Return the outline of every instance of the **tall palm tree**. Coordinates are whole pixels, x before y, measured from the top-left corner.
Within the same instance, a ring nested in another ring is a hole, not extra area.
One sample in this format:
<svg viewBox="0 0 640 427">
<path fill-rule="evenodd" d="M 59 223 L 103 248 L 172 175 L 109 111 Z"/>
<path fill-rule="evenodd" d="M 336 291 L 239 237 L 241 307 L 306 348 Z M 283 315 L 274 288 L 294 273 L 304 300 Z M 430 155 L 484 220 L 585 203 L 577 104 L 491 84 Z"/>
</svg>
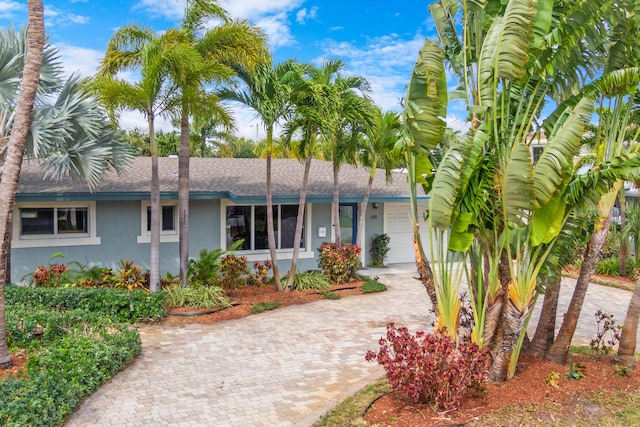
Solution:
<svg viewBox="0 0 640 427">
<path fill-rule="evenodd" d="M 362 231 L 364 227 L 366 216 L 366 210 L 374 178 L 378 168 L 380 167 L 384 169 L 387 181 L 391 178 L 391 170 L 399 164 L 399 153 L 394 149 L 400 138 L 402 125 L 398 113 L 391 111 L 382 112 L 379 108 L 376 108 L 375 121 L 375 125 L 369 128 L 361 146 L 361 150 L 359 156 L 359 162 L 370 169 L 369 178 L 360 210 L 355 244 L 362 248 Z"/>
<path fill-rule="evenodd" d="M 155 130 L 155 118 L 159 115 L 166 114 L 171 105 L 171 89 L 167 83 L 168 70 L 172 65 L 188 58 L 180 58 L 180 51 L 163 42 L 163 37 L 152 30 L 135 24 L 130 24 L 119 29 L 109 41 L 105 55 L 101 62 L 99 76 L 93 81 L 92 86 L 102 103 L 113 113 L 118 110 L 125 109 L 142 112 L 147 121 L 149 135 L 151 164 L 151 184 L 150 193 L 151 197 L 150 250 L 150 290 L 154 292 L 160 290 L 160 196 L 158 154 Z M 133 83 L 115 78 L 117 73 L 126 70 L 140 71 L 140 81 Z"/>
<path fill-rule="evenodd" d="M 306 66 L 304 75 L 295 82 L 291 93 L 291 101 L 293 105 L 293 114 L 290 120 L 285 124 L 284 137 L 287 144 L 291 143 L 294 134 L 300 134 L 298 149 L 298 158 L 305 159 L 305 163 L 297 217 L 292 260 L 286 285 L 287 289 L 291 289 L 296 272 L 301 240 L 310 167 L 319 137 L 322 131 L 329 128 L 329 124 L 339 122 L 339 112 L 333 109 L 340 104 L 340 99 L 343 94 L 357 88 L 348 86 L 354 83 L 346 83 L 339 73 L 343 65 L 341 61 L 324 61 L 319 68 L 312 65 Z"/>
<path fill-rule="evenodd" d="M 219 98 L 216 94 L 207 91 L 207 85 L 214 85 L 229 82 L 235 74 L 232 66 L 241 64 L 252 70 L 258 63 L 269 61 L 269 57 L 264 37 L 260 29 L 250 25 L 245 21 L 231 21 L 227 13 L 217 0 L 195 0 L 187 3 L 184 19 L 179 29 L 167 31 L 166 36 L 172 38 L 176 44 L 191 49 L 193 53 L 193 59 L 188 63 L 184 63 L 182 68 L 171 73 L 171 78 L 179 90 L 180 102 L 178 118 L 180 122 L 179 176 L 178 202 L 180 237 L 180 280 L 186 283 L 188 257 L 189 227 L 189 197 L 190 117 L 194 115 L 207 115 L 220 110 Z M 219 25 L 206 29 L 204 25 L 212 19 L 222 21 Z"/>
<path fill-rule="evenodd" d="M 290 109 L 289 99 L 292 86 L 291 82 L 296 78 L 300 78 L 303 69 L 292 60 L 272 66 L 265 64 L 260 65 L 252 71 L 241 66 L 236 70 L 239 78 L 244 83 L 244 87 L 236 90 L 228 89 L 224 90 L 219 94 L 222 98 L 238 102 L 253 109 L 262 121 L 266 131 L 265 153 L 266 159 L 266 189 L 267 223 L 268 242 L 272 264 L 274 280 L 278 291 L 283 291 L 277 261 L 277 247 L 274 229 L 272 186 L 272 164 L 274 140 L 274 131 L 276 124 L 288 114 Z"/>
<path fill-rule="evenodd" d="M 41 0 L 28 0 L 29 26 L 27 39 L 28 49 L 25 55 L 19 94 L 15 110 L 15 117 L 11 135 L 7 141 L 3 139 L 2 143 L 8 148 L 4 161 L 4 166 L 0 183 L 0 234 L 3 238 L 3 243 L 1 247 L 0 262 L 0 370 L 12 366 L 12 358 L 8 351 L 5 310 L 4 303 L 4 287 L 6 275 L 6 265 L 3 261 L 10 249 L 10 229 L 11 213 L 13 209 L 21 165 L 34 106 L 42 63 L 45 40 L 44 17 L 44 8 Z"/>
</svg>

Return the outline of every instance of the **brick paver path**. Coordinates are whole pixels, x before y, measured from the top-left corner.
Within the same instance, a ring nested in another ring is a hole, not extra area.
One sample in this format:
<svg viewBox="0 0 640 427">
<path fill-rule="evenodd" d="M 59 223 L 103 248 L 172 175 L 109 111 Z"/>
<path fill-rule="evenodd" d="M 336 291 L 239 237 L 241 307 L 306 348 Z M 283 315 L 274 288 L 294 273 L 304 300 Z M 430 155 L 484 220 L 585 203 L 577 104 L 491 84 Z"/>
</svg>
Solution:
<svg viewBox="0 0 640 427">
<path fill-rule="evenodd" d="M 211 325 L 191 325 L 180 327 L 145 327 L 140 329 L 143 345 L 142 355 L 129 367 L 92 395 L 68 421 L 67 426 L 151 426 L 170 425 L 199 426 L 309 426 L 334 405 L 383 373 L 380 367 L 363 359 L 367 349 L 377 349 L 377 339 L 384 334 L 386 322 L 408 325 L 411 330 L 430 329 L 432 318 L 425 289 L 408 273 L 380 276 L 390 289 L 384 293 L 345 298 L 337 301 L 324 300 L 300 306 L 292 306 L 242 319 Z M 599 308 L 614 314 L 621 323 L 631 292 L 591 285 L 574 343 L 585 344 L 595 335 L 594 312 Z M 570 295 L 571 281 L 567 280 L 562 292 L 559 324 Z"/>
</svg>

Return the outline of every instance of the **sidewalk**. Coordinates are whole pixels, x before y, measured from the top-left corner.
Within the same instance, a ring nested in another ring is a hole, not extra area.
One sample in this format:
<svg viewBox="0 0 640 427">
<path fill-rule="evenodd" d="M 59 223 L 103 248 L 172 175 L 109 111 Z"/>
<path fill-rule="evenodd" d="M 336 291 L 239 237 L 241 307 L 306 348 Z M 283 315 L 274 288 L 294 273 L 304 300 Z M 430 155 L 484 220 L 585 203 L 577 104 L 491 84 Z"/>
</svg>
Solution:
<svg viewBox="0 0 640 427">
<path fill-rule="evenodd" d="M 274 311 L 213 325 L 190 325 L 182 327 L 145 327 L 140 330 L 143 343 L 143 354 L 128 368 L 92 395 L 68 421 L 67 426 L 136 426 L 159 425 L 210 426 L 310 426 L 334 405 L 384 373 L 379 366 L 363 360 L 367 349 L 377 349 L 377 341 L 385 332 L 385 326 L 390 320 L 414 330 L 430 330 L 433 318 L 426 293 L 422 285 L 401 267 L 386 270 L 364 271 L 370 276 L 378 275 L 389 290 L 383 293 L 344 298 L 338 301 L 324 300 L 309 304 L 287 307 Z M 574 343 L 586 344 L 597 332 L 593 314 L 598 308 L 614 315 L 618 322 L 622 322 L 631 292 L 591 284 Z M 570 297 L 571 279 L 567 279 L 561 295 L 559 322 Z M 396 270 L 395 274 L 377 274 Z"/>
</svg>

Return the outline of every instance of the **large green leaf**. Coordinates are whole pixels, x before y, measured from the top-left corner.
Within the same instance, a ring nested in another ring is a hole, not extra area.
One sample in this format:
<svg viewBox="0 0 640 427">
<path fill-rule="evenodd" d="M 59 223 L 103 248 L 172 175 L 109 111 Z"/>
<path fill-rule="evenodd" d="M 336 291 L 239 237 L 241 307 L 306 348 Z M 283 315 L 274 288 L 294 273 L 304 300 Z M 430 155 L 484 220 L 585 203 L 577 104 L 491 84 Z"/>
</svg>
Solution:
<svg viewBox="0 0 640 427">
<path fill-rule="evenodd" d="M 506 166 L 504 177 L 502 184 L 502 197 L 505 214 L 508 221 L 511 221 L 521 226 L 527 223 L 530 215 L 533 209 L 534 202 L 533 197 L 532 164 L 531 153 L 526 145 L 520 142 L 516 142 L 511 152 L 511 156 Z"/>
<path fill-rule="evenodd" d="M 410 80 L 406 99 L 406 103 L 403 113 L 406 125 L 406 131 L 410 140 L 410 149 L 418 154 L 427 155 L 431 149 L 435 148 L 442 139 L 446 125 L 443 119 L 446 115 L 448 99 L 447 95 L 446 78 L 444 67 L 444 52 L 434 41 L 426 40 L 415 65 Z"/>
<path fill-rule="evenodd" d="M 535 210 L 531 221 L 530 242 L 532 246 L 537 246 L 544 243 L 550 243 L 559 234 L 562 229 L 565 216 L 566 204 L 561 197 L 554 197 L 547 205 Z"/>
<path fill-rule="evenodd" d="M 527 0 L 512 0 L 508 2 L 505 12 L 504 18 L 500 23 L 500 36 L 498 40 L 497 53 L 497 64 L 496 73 L 498 77 L 505 78 L 512 81 L 518 80 L 526 71 L 526 67 L 529 57 L 528 53 L 533 39 L 533 20 L 537 12 L 537 1 Z M 550 9 L 539 15 L 539 20 L 542 26 L 535 29 L 539 32 L 544 30 L 545 25 L 543 21 L 550 18 L 551 11 Z"/>
<path fill-rule="evenodd" d="M 566 119 L 555 135 L 550 136 L 546 146 L 534 169 L 533 178 L 536 202 L 541 206 L 548 204 L 555 195 L 557 190 L 567 174 L 573 173 L 572 167 L 573 159 L 578 152 L 581 143 L 586 121 L 592 112 L 593 104 L 587 97 L 583 97 L 569 113 Z"/>
</svg>

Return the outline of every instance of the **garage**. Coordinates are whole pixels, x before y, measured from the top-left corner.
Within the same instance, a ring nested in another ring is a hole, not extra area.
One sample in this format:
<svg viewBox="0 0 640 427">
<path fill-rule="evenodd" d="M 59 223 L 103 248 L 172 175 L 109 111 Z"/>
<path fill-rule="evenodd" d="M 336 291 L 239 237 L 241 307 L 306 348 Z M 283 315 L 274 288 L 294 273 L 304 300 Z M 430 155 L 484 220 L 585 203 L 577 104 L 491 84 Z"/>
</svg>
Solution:
<svg viewBox="0 0 640 427">
<path fill-rule="evenodd" d="M 387 259 L 387 264 L 415 262 L 413 243 L 413 233 L 410 218 L 410 203 L 393 202 L 384 204 L 384 232 L 390 237 L 389 246 L 389 251 Z M 422 242 L 425 253 L 429 254 L 430 248 L 429 232 L 425 221 L 420 221 Z M 427 202 L 418 203 L 418 210 L 420 216 L 427 210 Z"/>
</svg>

